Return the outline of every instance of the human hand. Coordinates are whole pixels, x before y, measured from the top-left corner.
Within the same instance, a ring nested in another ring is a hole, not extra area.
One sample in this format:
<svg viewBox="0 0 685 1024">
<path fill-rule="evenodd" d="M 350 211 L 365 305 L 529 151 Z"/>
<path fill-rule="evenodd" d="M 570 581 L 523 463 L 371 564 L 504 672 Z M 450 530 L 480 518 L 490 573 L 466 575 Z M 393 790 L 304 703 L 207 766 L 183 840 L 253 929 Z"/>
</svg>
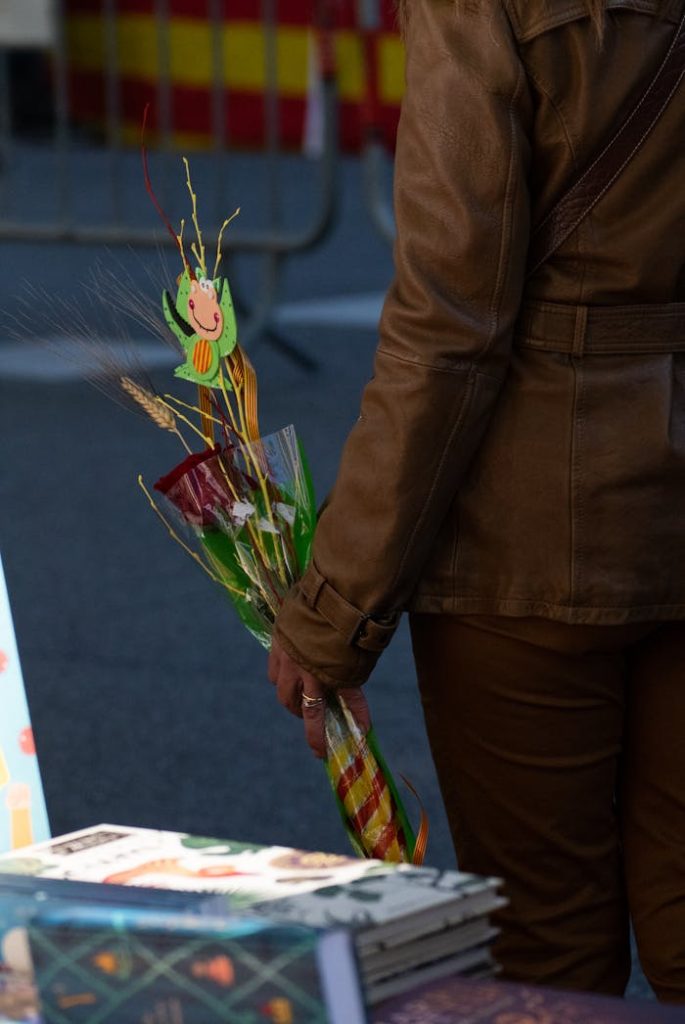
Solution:
<svg viewBox="0 0 685 1024">
<path fill-rule="evenodd" d="M 278 701 L 294 715 L 303 719 L 307 742 L 316 757 L 323 759 L 326 755 L 325 727 L 325 699 L 328 688 L 294 661 L 274 636 L 272 643 L 268 665 L 268 678 L 276 688 Z M 335 689 L 335 693 L 343 697 L 350 711 L 365 734 L 371 726 L 369 709 L 364 695 L 360 687 Z"/>
</svg>

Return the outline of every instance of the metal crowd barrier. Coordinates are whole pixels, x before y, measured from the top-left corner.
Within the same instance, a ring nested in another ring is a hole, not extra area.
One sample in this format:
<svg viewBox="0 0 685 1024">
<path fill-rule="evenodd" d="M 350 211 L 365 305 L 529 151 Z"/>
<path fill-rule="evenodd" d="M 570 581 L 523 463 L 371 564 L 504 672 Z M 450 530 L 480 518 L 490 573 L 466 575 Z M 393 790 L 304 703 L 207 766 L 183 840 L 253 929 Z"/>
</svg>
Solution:
<svg viewBox="0 0 685 1024">
<path fill-rule="evenodd" d="M 380 110 L 378 96 L 378 57 L 375 46 L 381 26 L 381 11 L 380 0 L 356 0 L 357 26 L 362 40 L 364 59 L 364 78 L 365 100 L 362 117 L 362 146 L 361 151 L 362 181 L 365 204 L 372 222 L 382 237 L 390 244 L 395 241 L 395 223 L 391 198 L 386 185 L 388 166 L 390 158 L 382 139 Z"/>
<path fill-rule="evenodd" d="M 19 240 L 36 243 L 67 242 L 90 245 L 155 247 L 174 243 L 159 225 L 144 226 L 127 220 L 122 164 L 127 152 L 122 130 L 120 54 L 117 42 L 118 0 L 102 0 L 105 121 L 102 141 L 107 155 L 108 216 L 86 224 L 75 210 L 75 187 L 83 148 L 76 144 L 71 108 L 66 0 L 3 0 L 11 8 L 36 3 L 51 3 L 52 38 L 39 42 L 51 56 L 54 112 L 51 136 L 43 142 L 45 158 L 54 160 L 54 211 L 49 217 L 18 217 L 13 195 L 14 178 L 21 173 L 21 144 L 12 132 L 9 62 L 12 47 L 23 43 L 3 36 L 3 15 L 0 11 L 0 241 Z M 284 226 L 280 177 L 284 155 L 280 146 L 276 0 L 261 0 L 262 28 L 264 32 L 264 143 L 260 157 L 267 191 L 262 200 L 267 226 L 242 230 L 238 219 L 223 238 L 224 254 L 248 253 L 261 257 L 261 286 L 243 321 L 242 340 L 248 343 L 269 327 L 284 258 L 313 248 L 324 238 L 332 224 L 336 206 L 336 173 L 338 145 L 336 80 L 327 0 L 318 0 L 315 30 L 320 64 L 319 91 L 321 130 L 315 161 L 316 188 L 309 190 L 308 208 L 297 225 Z M 219 211 L 230 173 L 231 140 L 226 137 L 226 105 L 230 100 L 225 84 L 223 0 L 207 0 L 212 52 L 198 57 L 211 63 L 211 152 L 215 155 L 214 196 L 202 195 L 202 206 Z M 174 148 L 169 0 L 154 0 L 153 8 L 159 73 L 155 88 L 157 142 L 149 155 L 163 195 L 169 173 L 169 157 L 180 157 L 182 150 Z M 205 245 L 217 245 L 216 230 L 204 231 Z"/>
</svg>

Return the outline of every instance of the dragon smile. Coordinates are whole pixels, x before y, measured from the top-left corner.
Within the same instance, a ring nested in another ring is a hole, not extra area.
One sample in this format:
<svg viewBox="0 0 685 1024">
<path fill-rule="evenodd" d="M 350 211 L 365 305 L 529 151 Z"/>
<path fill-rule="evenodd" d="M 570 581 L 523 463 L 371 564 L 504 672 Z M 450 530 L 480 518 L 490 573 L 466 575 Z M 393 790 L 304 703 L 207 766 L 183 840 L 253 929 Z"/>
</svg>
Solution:
<svg viewBox="0 0 685 1024">
<path fill-rule="evenodd" d="M 193 313 L 192 315 L 192 319 L 195 325 L 203 331 L 209 333 L 217 331 L 219 325 L 215 322 L 213 326 L 207 326 L 202 323 Z"/>
</svg>

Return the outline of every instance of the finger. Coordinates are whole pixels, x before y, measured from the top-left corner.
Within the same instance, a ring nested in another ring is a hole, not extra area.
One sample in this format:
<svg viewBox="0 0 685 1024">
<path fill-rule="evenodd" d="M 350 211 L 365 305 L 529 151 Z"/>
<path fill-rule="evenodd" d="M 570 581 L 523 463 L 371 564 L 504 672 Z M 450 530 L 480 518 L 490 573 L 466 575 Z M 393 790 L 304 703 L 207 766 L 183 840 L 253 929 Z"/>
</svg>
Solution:
<svg viewBox="0 0 685 1024">
<path fill-rule="evenodd" d="M 276 685 L 277 697 L 282 706 L 297 717 L 301 717 L 302 674 L 300 668 L 289 657 L 282 657 L 280 663 Z"/>
<path fill-rule="evenodd" d="M 370 711 L 362 688 L 355 687 L 338 690 L 337 693 L 344 699 L 346 704 L 360 728 L 363 734 L 367 733 L 371 726 L 371 720 Z"/>
<path fill-rule="evenodd" d="M 314 699 L 322 699 L 322 703 L 313 707 L 302 704 L 302 715 L 304 723 L 305 738 L 310 748 L 316 757 L 322 759 L 326 757 L 325 725 L 325 688 L 312 676 L 308 673 L 302 673 L 303 693 Z"/>
</svg>

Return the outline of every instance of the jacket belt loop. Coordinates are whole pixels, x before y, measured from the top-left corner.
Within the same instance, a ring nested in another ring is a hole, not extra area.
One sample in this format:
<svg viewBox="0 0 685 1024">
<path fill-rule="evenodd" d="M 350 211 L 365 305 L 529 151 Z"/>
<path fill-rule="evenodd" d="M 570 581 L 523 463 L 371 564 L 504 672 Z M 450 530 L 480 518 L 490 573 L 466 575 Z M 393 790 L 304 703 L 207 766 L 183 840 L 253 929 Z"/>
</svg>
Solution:
<svg viewBox="0 0 685 1024">
<path fill-rule="evenodd" d="M 588 309 L 587 305 L 578 305 L 576 309 L 574 331 L 571 354 L 575 357 L 582 357 L 584 353 L 587 335 Z"/>
</svg>

